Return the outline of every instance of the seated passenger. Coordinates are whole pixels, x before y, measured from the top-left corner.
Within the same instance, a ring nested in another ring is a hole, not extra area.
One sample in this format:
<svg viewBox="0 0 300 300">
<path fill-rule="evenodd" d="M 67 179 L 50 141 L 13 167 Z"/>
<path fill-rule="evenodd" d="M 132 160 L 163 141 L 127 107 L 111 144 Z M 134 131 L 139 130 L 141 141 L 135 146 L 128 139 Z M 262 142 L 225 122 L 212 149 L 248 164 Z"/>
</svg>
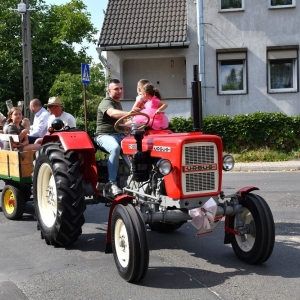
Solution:
<svg viewBox="0 0 300 300">
<path fill-rule="evenodd" d="M 141 102 L 134 105 L 134 110 L 139 111 L 148 115 L 149 115 L 150 119 L 148 126 L 156 130 L 163 129 L 167 128 L 169 123 L 168 118 L 162 111 L 166 109 L 169 106 L 165 102 L 161 101 L 161 97 L 160 93 L 157 88 L 155 88 L 152 84 L 146 83 L 142 88 L 142 94 L 143 98 L 142 98 Z M 146 123 L 146 117 L 142 116 L 135 116 L 132 120 L 133 123 Z"/>
<path fill-rule="evenodd" d="M 30 123 L 30 120 L 27 118 L 23 118 L 21 122 L 21 124 L 29 133 L 31 125 Z"/>
<path fill-rule="evenodd" d="M 28 129 L 26 129 L 22 124 L 21 126 L 22 118 L 22 112 L 20 108 L 16 107 L 12 107 L 8 113 L 7 124 L 9 124 L 5 127 L 4 132 L 6 134 L 15 134 L 19 136 L 19 142 L 13 144 L 14 150 L 22 152 L 22 151 L 37 150 L 40 148 L 40 144 L 29 144 L 28 135 Z M 9 142 L 8 141 L 4 141 L 4 149 L 6 150 L 10 150 Z"/>
<path fill-rule="evenodd" d="M 4 131 L 5 121 L 6 119 L 4 115 L 0 112 L 0 127 L 2 127 L 2 129 L 0 129 L 0 133 L 4 133 L 3 129 Z"/>
<path fill-rule="evenodd" d="M 41 102 L 39 99 L 35 98 L 30 101 L 30 103 L 29 107 L 31 111 L 35 116 L 34 117 L 33 123 L 30 127 L 29 136 L 28 135 L 29 141 L 29 143 L 32 144 L 39 138 L 43 138 L 46 133 L 47 133 L 48 125 L 48 119 L 50 115 L 48 111 L 43 107 Z"/>
<path fill-rule="evenodd" d="M 123 110 L 121 103 L 121 99 L 123 95 L 123 87 L 121 83 L 118 79 L 111 79 L 108 86 L 108 97 L 104 98 L 100 103 L 98 107 L 97 116 L 97 121 L 96 136 L 94 140 L 98 146 L 105 149 L 109 153 L 108 164 L 107 163 L 108 171 L 110 188 L 110 192 L 115 196 L 122 193 L 122 190 L 118 187 L 117 182 L 117 174 L 119 166 L 119 158 L 121 151 L 121 142 L 126 135 L 117 133 L 114 127 L 115 122 L 120 118 L 128 114 L 128 112 Z M 124 158 L 129 165 L 130 163 L 128 159 L 125 155 Z"/>
<path fill-rule="evenodd" d="M 47 107 L 50 113 L 50 117 L 48 119 L 48 128 L 52 126 L 51 125 L 54 119 L 57 118 L 61 119 L 63 122 L 65 127 L 76 128 L 76 121 L 74 117 L 70 114 L 64 111 L 63 110 L 63 105 L 61 99 L 57 97 L 50 97 L 47 104 L 44 105 L 47 106 Z"/>
</svg>

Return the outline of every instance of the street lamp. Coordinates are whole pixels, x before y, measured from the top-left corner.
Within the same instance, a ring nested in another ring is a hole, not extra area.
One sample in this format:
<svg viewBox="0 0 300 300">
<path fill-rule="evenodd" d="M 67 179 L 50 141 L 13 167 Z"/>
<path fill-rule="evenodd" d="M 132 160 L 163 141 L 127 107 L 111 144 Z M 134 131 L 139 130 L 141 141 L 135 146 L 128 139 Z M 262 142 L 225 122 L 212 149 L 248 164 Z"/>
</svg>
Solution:
<svg viewBox="0 0 300 300">
<path fill-rule="evenodd" d="M 29 108 L 29 104 L 33 97 L 33 86 L 32 63 L 31 40 L 30 15 L 30 11 L 35 9 L 29 9 L 29 0 L 24 0 L 25 4 L 22 0 L 19 4 L 17 9 L 9 9 L 16 11 L 21 15 L 22 33 L 22 40 L 23 62 L 23 78 L 24 100 L 24 116 L 28 118 L 33 122 L 33 116 Z"/>
</svg>

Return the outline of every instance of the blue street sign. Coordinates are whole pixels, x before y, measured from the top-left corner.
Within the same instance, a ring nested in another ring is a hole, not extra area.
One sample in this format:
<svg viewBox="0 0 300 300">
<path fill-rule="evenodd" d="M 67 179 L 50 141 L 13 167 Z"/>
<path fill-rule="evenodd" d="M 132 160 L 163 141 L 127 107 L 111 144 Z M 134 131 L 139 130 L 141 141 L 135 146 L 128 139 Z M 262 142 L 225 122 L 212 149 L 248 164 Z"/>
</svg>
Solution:
<svg viewBox="0 0 300 300">
<path fill-rule="evenodd" d="M 90 84 L 90 72 L 89 65 L 84 63 L 82 63 L 81 66 L 81 71 L 82 83 L 85 84 Z"/>
</svg>

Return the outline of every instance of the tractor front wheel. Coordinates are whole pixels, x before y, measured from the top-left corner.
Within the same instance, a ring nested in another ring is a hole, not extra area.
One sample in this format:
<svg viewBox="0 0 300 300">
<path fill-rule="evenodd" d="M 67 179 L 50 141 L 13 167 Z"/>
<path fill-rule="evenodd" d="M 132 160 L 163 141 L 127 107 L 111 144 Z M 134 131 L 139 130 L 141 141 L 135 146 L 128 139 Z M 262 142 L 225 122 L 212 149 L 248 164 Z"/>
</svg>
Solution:
<svg viewBox="0 0 300 300">
<path fill-rule="evenodd" d="M 84 201 L 84 189 L 82 185 L 82 174 L 80 170 L 78 156 L 76 152 L 72 151 L 65 151 L 59 143 L 44 144 L 35 154 L 33 178 L 33 196 L 35 212 L 38 224 L 38 227 L 41 231 L 41 236 L 47 244 L 62 246 L 67 245 L 77 240 L 82 232 L 82 227 L 85 221 L 83 214 L 86 208 Z"/>
<path fill-rule="evenodd" d="M 266 201 L 258 195 L 252 193 L 244 195 L 240 203 L 243 206 L 242 219 L 245 225 L 247 225 L 250 232 L 244 235 L 245 239 L 243 240 L 241 236 L 232 234 L 230 237 L 233 250 L 238 258 L 250 264 L 259 264 L 267 261 L 271 254 L 272 253 L 275 241 L 275 227 L 272 213 Z M 237 224 L 236 216 L 232 216 L 230 219 L 230 228 L 236 229 L 236 222 Z"/>
<path fill-rule="evenodd" d="M 146 228 L 143 220 L 138 210 L 130 204 L 125 205 L 119 204 L 115 207 L 112 216 L 112 224 L 111 222 L 112 230 L 112 246 L 114 258 L 120 276 L 128 282 L 136 282 L 142 279 L 146 274 L 149 262 L 149 252 L 146 233 Z"/>
</svg>

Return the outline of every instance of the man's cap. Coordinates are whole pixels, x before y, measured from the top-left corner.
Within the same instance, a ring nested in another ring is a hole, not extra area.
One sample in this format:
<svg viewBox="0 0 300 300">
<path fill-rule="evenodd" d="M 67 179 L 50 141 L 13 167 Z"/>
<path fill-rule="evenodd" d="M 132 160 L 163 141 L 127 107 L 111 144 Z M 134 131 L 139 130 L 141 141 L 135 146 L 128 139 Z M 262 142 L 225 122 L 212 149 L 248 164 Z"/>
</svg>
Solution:
<svg viewBox="0 0 300 300">
<path fill-rule="evenodd" d="M 44 105 L 47 106 L 52 106 L 50 105 L 57 106 L 63 106 L 61 99 L 57 97 L 50 97 L 47 104 Z"/>
</svg>

